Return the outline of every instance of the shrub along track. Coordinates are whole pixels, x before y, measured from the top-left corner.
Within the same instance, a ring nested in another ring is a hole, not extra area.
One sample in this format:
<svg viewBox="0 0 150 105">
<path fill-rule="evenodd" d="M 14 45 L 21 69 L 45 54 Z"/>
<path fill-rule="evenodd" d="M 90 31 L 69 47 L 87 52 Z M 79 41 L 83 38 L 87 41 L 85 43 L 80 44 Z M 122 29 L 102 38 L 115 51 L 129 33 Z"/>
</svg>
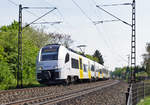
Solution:
<svg viewBox="0 0 150 105">
<path fill-rule="evenodd" d="M 59 85 L 61 86 L 55 85 L 57 86 L 42 87 L 32 88 L 20 89 L 5 91 L 0 92 L 0 104 L 8 105 L 29 104 L 34 104 L 38 105 L 40 102 L 40 104 L 53 103 L 53 104 L 56 103 L 67 100 L 68 99 L 76 97 L 96 91 L 114 84 L 118 83 L 118 81 L 108 80 L 106 81 L 101 81 L 90 83 L 78 84 L 74 85 L 66 86 Z"/>
</svg>

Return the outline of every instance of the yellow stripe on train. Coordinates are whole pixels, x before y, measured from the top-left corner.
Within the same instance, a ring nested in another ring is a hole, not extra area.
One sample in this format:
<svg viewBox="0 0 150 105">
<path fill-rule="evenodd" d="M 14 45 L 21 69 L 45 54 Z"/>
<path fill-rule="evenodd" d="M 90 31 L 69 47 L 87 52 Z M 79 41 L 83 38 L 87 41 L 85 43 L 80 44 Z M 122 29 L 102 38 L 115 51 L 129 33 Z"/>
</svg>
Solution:
<svg viewBox="0 0 150 105">
<path fill-rule="evenodd" d="M 98 72 L 98 78 L 100 78 L 100 72 Z"/>
<path fill-rule="evenodd" d="M 102 73 L 102 79 L 104 76 L 103 71 Z"/>
<path fill-rule="evenodd" d="M 91 72 L 92 71 L 88 70 L 88 76 L 90 80 L 91 78 Z"/>
<path fill-rule="evenodd" d="M 79 57 L 79 67 L 80 75 L 80 79 L 83 79 L 84 75 L 83 77 L 83 69 L 82 58 Z"/>
</svg>

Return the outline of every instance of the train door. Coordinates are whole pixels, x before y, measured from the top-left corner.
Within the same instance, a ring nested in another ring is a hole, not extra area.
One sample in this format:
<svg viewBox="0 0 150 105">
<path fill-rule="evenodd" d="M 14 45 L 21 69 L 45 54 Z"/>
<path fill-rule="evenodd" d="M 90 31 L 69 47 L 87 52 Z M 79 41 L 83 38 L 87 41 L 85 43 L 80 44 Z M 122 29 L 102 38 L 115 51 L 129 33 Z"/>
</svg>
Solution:
<svg viewBox="0 0 150 105">
<path fill-rule="evenodd" d="M 100 68 L 98 71 L 98 78 L 100 78 Z"/>
<path fill-rule="evenodd" d="M 63 72 L 65 76 L 66 79 L 68 75 L 70 75 L 71 72 L 70 69 L 71 71 L 70 66 L 70 56 L 68 52 L 65 57 L 65 61 L 64 64 L 65 62 L 65 67 Z"/>
<path fill-rule="evenodd" d="M 79 67 L 80 75 L 80 79 L 83 79 L 83 69 L 82 58 L 79 58 Z"/>
<path fill-rule="evenodd" d="M 104 78 L 104 73 L 102 69 L 102 78 Z"/>
<path fill-rule="evenodd" d="M 91 78 L 91 71 L 90 66 L 90 62 L 88 60 L 88 76 L 90 80 Z"/>
<path fill-rule="evenodd" d="M 96 68 L 97 70 L 96 66 L 95 61 L 94 64 L 94 77 L 96 80 Z"/>
</svg>

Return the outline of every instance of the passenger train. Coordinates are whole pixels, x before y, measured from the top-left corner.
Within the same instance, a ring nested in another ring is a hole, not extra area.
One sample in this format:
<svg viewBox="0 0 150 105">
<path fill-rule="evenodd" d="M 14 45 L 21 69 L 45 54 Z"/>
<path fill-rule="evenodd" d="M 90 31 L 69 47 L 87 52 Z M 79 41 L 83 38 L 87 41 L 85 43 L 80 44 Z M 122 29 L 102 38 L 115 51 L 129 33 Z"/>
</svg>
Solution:
<svg viewBox="0 0 150 105">
<path fill-rule="evenodd" d="M 93 81 L 101 79 L 107 79 L 109 78 L 109 74 L 108 70 L 105 69 L 104 66 L 96 62 L 89 59 L 84 56 L 79 54 L 73 50 L 69 48 L 64 47 L 63 45 L 57 44 L 49 44 L 40 49 L 37 59 L 36 66 L 36 77 L 38 82 L 42 84 L 47 84 L 60 83 L 64 83 L 68 84 L 72 82 L 85 81 L 85 80 L 89 81 Z"/>
</svg>

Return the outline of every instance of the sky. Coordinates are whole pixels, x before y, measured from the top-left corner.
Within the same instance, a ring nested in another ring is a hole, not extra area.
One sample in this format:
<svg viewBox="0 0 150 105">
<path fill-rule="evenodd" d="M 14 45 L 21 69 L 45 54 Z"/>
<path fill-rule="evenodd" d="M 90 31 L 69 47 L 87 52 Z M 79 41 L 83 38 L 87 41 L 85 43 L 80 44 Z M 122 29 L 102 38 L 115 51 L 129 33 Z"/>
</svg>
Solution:
<svg viewBox="0 0 150 105">
<path fill-rule="evenodd" d="M 14 20 L 18 20 L 18 6 L 20 3 L 24 7 L 56 7 L 57 9 L 53 11 L 49 14 L 41 19 L 36 23 L 43 22 L 53 22 L 60 21 L 63 23 L 53 25 L 47 24 L 40 25 L 38 24 L 31 25 L 36 28 L 43 28 L 47 32 L 53 32 L 66 34 L 70 35 L 74 42 L 70 47 L 76 50 L 80 50 L 75 46 L 82 45 L 86 45 L 85 52 L 89 54 L 93 54 L 95 50 L 99 50 L 103 56 L 106 67 L 110 70 L 114 70 L 115 67 L 122 67 L 128 65 L 128 56 L 131 51 L 131 27 L 119 21 L 109 22 L 97 24 L 97 25 L 93 24 L 93 21 L 112 20 L 116 19 L 96 7 L 97 4 L 101 6 L 106 10 L 123 20 L 131 24 L 131 6 L 102 6 L 103 5 L 108 4 L 112 4 L 131 3 L 133 0 L 2 0 L 0 4 L 0 26 L 7 25 L 11 24 Z M 148 12 L 150 9 L 150 1 L 146 0 L 136 0 L 136 25 L 137 57 L 137 65 L 141 65 L 142 61 L 143 61 L 142 54 L 146 53 L 145 48 L 147 42 L 150 42 L 150 31 L 149 27 L 150 23 L 150 13 Z M 23 24 L 28 24 L 34 20 L 38 17 L 52 9 L 26 9 L 28 10 L 23 9 Z"/>
</svg>

